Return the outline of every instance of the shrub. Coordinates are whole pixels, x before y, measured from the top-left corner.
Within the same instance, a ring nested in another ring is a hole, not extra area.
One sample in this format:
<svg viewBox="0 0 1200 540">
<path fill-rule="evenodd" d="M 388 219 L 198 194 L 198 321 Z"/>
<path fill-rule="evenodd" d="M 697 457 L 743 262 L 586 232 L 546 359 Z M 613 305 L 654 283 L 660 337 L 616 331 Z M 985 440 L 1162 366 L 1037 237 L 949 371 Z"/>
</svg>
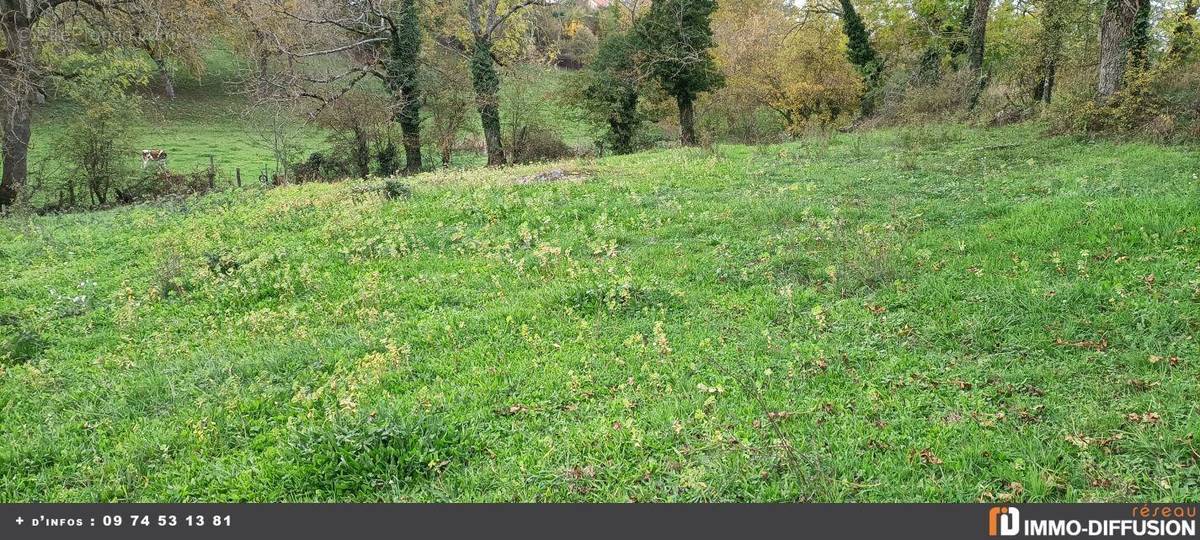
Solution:
<svg viewBox="0 0 1200 540">
<path fill-rule="evenodd" d="M 615 34 L 606 38 L 600 46 L 595 60 L 590 67 L 572 78 L 567 86 L 567 100 L 576 103 L 587 120 L 606 129 L 605 137 L 596 143 L 612 149 L 615 154 L 627 154 L 638 150 L 637 137 L 646 119 L 639 106 L 641 98 L 636 65 L 636 51 L 634 42 L 626 34 Z"/>
<path fill-rule="evenodd" d="M 1147 136 L 1160 141 L 1194 138 L 1200 133 L 1200 63 L 1184 61 L 1180 58 L 1166 58 L 1150 69 L 1131 71 L 1127 76 L 1121 91 L 1104 101 L 1098 101 L 1090 89 L 1056 101 L 1047 112 L 1051 133 L 1121 136 Z"/>
<path fill-rule="evenodd" d="M 354 186 L 351 190 L 351 197 L 357 202 L 361 202 L 368 197 L 382 197 L 387 200 L 409 199 L 412 195 L 412 190 L 411 186 L 397 179 L 387 179 L 382 182 L 369 182 Z"/>
<path fill-rule="evenodd" d="M 410 185 L 394 179 L 389 179 L 384 181 L 383 192 L 387 200 L 404 199 L 411 197 L 412 190 Z"/>
<path fill-rule="evenodd" d="M 398 150 L 393 141 L 389 139 L 387 144 L 377 152 L 378 175 L 384 177 L 389 177 L 395 175 L 400 169 L 400 162 Z"/>
<path fill-rule="evenodd" d="M 118 202 L 125 204 L 150 201 L 167 197 L 187 196 L 206 193 L 211 189 L 207 171 L 199 171 L 183 174 L 175 173 L 165 169 L 144 170 L 139 174 L 130 176 L 114 187 Z"/>
<path fill-rule="evenodd" d="M 107 205 L 113 189 L 134 174 L 129 156 L 134 153 L 130 126 L 140 104 L 139 98 L 130 92 L 131 88 L 146 81 L 149 66 L 139 59 L 128 58 L 112 53 L 97 55 L 76 52 L 65 59 L 64 64 L 77 73 L 77 77 L 61 81 L 61 89 L 69 98 L 80 106 L 80 111 L 57 142 L 58 152 L 68 164 L 67 179 L 65 184 L 66 204 L 73 206 L 83 203 L 84 191 L 92 204 L 102 206 Z"/>
<path fill-rule="evenodd" d="M 295 183 L 318 182 L 330 182 L 350 177 L 358 174 L 354 171 L 362 165 L 334 158 L 333 155 L 345 154 L 342 150 L 335 149 L 329 153 L 315 152 L 311 154 L 307 160 L 294 166 L 289 174 Z M 353 159 L 358 162 L 359 157 Z"/>
<path fill-rule="evenodd" d="M 889 87 L 881 91 L 887 96 L 883 100 L 883 105 L 879 112 L 884 123 L 897 124 L 943 122 L 960 119 L 968 108 L 970 92 L 968 90 L 977 84 L 975 77 L 965 70 L 942 77 L 938 84 L 931 85 L 916 83 L 906 80 L 902 77 L 896 77 L 888 81 Z"/>
<path fill-rule="evenodd" d="M 559 134 L 549 129 L 535 126 L 526 126 L 516 132 L 515 139 L 509 143 L 512 150 L 512 162 L 520 164 L 562 160 L 574 156 L 572 149 L 567 145 Z"/>
</svg>

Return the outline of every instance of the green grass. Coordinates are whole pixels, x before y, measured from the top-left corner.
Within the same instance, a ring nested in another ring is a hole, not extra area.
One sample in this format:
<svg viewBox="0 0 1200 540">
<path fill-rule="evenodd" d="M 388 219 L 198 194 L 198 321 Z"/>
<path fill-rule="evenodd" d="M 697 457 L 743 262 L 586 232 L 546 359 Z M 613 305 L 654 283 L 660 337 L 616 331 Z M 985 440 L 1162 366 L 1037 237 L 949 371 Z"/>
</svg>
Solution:
<svg viewBox="0 0 1200 540">
<path fill-rule="evenodd" d="M 1200 346 L 1200 158 L 1192 149 L 1041 138 L 1031 126 L 988 131 L 942 128 L 847 135 L 774 147 L 668 151 L 563 165 L 586 176 L 562 182 L 524 185 L 514 181 L 537 167 L 414 177 L 412 198 L 388 201 L 346 184 L 232 191 L 182 202 L 59 217 L 7 218 L 0 231 L 0 501 L 62 501 L 1183 501 L 1200 499 Z"/>
</svg>

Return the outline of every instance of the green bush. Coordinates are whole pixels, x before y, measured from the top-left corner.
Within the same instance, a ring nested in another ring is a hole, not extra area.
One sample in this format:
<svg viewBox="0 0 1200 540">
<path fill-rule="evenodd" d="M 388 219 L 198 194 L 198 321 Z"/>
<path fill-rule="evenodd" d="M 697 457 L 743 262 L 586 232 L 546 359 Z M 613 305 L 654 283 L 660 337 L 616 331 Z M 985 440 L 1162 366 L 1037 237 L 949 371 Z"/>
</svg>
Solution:
<svg viewBox="0 0 1200 540">
<path fill-rule="evenodd" d="M 117 197 L 117 201 L 122 204 L 129 204 L 156 200 L 168 197 L 176 197 L 207 193 L 211 190 L 208 171 L 197 171 L 185 174 L 175 173 L 165 169 L 145 170 L 138 174 L 129 176 L 114 186 L 114 191 Z"/>
<path fill-rule="evenodd" d="M 511 143 L 513 163 L 521 164 L 554 161 L 574 157 L 574 152 L 558 133 L 550 129 L 537 126 L 528 126 L 517 131 L 515 138 Z"/>
<path fill-rule="evenodd" d="M 1099 100 L 1092 93 L 1078 94 L 1056 101 L 1047 113 L 1052 133 L 1148 137 L 1162 141 L 1199 138 L 1200 134 L 1200 64 L 1179 59 L 1165 59 L 1151 69 L 1131 71 L 1127 76 L 1121 91 L 1106 100 Z"/>
</svg>

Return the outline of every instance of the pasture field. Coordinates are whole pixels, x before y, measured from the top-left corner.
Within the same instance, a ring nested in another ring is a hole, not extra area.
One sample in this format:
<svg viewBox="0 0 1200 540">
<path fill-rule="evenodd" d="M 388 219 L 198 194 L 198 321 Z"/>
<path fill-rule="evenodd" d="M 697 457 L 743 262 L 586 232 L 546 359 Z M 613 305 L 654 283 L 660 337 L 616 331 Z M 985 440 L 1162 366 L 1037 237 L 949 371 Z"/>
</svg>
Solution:
<svg viewBox="0 0 1200 540">
<path fill-rule="evenodd" d="M 131 136 L 138 146 L 128 156 L 130 166 L 141 167 L 140 149 L 166 149 L 169 156 L 169 168 L 184 173 L 208 169 L 211 155 L 223 179 L 231 184 L 236 169 L 241 167 L 245 180 L 254 181 L 265 167 L 273 170 L 275 164 L 271 149 L 262 138 L 267 133 L 249 116 L 250 106 L 244 91 L 238 88 L 233 61 L 227 54 L 216 51 L 207 56 L 208 73 L 200 79 L 181 76 L 177 82 L 177 97 L 174 101 L 153 95 L 146 95 L 141 109 L 130 126 Z M 66 164 L 57 157 L 59 141 L 75 112 L 75 105 L 64 101 L 56 101 L 39 108 L 35 115 L 35 126 L 30 155 L 31 171 L 51 176 L 66 174 Z M 299 123 L 294 131 L 298 146 L 309 152 L 324 149 L 328 135 L 316 126 Z"/>
<path fill-rule="evenodd" d="M 237 168 L 241 170 L 244 184 L 256 182 L 265 170 L 269 177 L 277 168 L 268 138 L 272 134 L 257 115 L 244 89 L 240 88 L 233 60 L 226 52 L 214 51 L 207 55 L 208 74 L 198 79 L 182 76 L 176 81 L 177 97 L 173 101 L 147 92 L 141 109 L 129 126 L 135 146 L 126 157 L 130 167 L 141 167 L 141 149 L 165 149 L 169 154 L 168 167 L 175 172 L 186 173 L 208 170 L 211 158 L 218 171 L 218 185 L 233 187 Z M 595 130 L 583 123 L 577 110 L 564 104 L 559 96 L 567 72 L 537 67 L 523 67 L 510 73 L 503 97 L 505 119 L 515 118 L 551 129 L 573 148 L 590 149 Z M 70 102 L 58 101 L 38 108 L 30 155 L 31 169 L 36 182 L 41 175 L 47 188 L 37 195 L 35 202 L 53 200 L 55 179 L 69 173 L 69 167 L 60 156 L 61 139 L 76 111 Z M 331 132 L 298 118 L 287 131 L 302 162 L 313 152 L 329 153 L 332 147 Z M 474 150 L 460 149 L 454 154 L 453 168 L 470 168 L 482 166 L 486 158 Z M 461 137 L 479 137 L 478 116 L 472 110 Z M 425 153 L 426 166 L 432 168 L 440 165 L 437 150 L 427 138 Z M 159 83 L 153 79 L 152 86 L 157 89 Z M 506 136 L 513 130 L 505 126 Z"/>
<path fill-rule="evenodd" d="M 724 146 L 496 170 L 438 172 L 406 179 L 412 193 L 389 200 L 373 184 L 345 183 L 227 191 L 199 198 L 92 213 L 0 220 L 0 468 L 0 501 L 1185 501 L 1200 498 L 1200 157 L 1194 148 L 1044 138 L 1034 125 L 990 130 L 944 127 L 840 135 L 769 147 Z"/>
</svg>

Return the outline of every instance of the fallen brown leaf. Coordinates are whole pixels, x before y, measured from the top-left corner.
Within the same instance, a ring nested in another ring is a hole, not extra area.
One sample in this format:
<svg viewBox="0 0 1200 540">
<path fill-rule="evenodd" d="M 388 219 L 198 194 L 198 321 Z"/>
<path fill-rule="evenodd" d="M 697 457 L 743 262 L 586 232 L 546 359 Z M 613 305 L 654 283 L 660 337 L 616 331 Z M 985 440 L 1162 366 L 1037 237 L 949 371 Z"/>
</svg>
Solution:
<svg viewBox="0 0 1200 540">
<path fill-rule="evenodd" d="M 1126 419 L 1131 423 L 1152 424 L 1157 424 L 1161 422 L 1161 416 L 1157 413 L 1149 412 L 1141 414 L 1135 413 L 1130 413 L 1126 415 Z"/>
<path fill-rule="evenodd" d="M 926 448 L 920 452 L 920 456 L 923 463 L 931 465 L 940 465 L 944 463 L 939 457 L 935 455 L 931 449 Z"/>
<path fill-rule="evenodd" d="M 1065 346 L 1082 349 L 1092 350 L 1100 352 L 1106 351 L 1109 347 L 1109 344 L 1106 338 L 1102 338 L 1098 341 L 1086 340 L 1074 342 L 1068 341 L 1060 338 L 1055 341 L 1056 346 Z"/>
</svg>

